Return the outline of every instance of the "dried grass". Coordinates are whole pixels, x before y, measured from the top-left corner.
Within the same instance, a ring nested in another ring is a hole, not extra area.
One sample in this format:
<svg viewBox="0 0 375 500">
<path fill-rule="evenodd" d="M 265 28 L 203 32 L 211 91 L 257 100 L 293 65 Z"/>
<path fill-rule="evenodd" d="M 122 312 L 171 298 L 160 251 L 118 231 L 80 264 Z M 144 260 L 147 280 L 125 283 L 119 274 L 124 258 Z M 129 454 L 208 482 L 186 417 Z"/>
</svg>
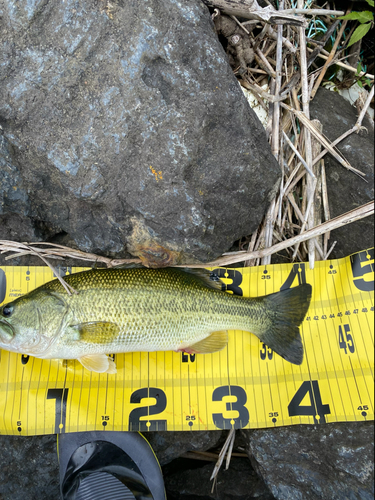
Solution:
<svg viewBox="0 0 375 500">
<path fill-rule="evenodd" d="M 214 7 L 231 16 L 251 40 L 254 49 L 255 63 L 241 77 L 241 84 L 253 92 L 262 107 L 269 111 L 267 133 L 273 153 L 280 166 L 282 177 L 279 193 L 271 203 L 263 222 L 248 240 L 246 250 L 224 254 L 220 259 L 203 264 L 190 264 L 189 267 L 226 266 L 243 262 L 245 266 L 251 266 L 270 263 L 272 255 L 283 250 L 289 251 L 291 260 L 309 260 L 312 269 L 316 258 L 327 259 L 335 246 L 335 242 L 329 247 L 330 231 L 373 214 L 375 202 L 370 202 L 335 219 L 330 218 L 327 184 L 323 157 L 328 152 L 345 168 L 362 177 L 364 173 L 353 167 L 335 147 L 350 134 L 361 130 L 364 117 L 374 93 L 373 85 L 354 127 L 331 143 L 310 119 L 309 104 L 323 80 L 327 69 L 334 64 L 354 73 L 358 70 L 342 61 L 342 50 L 337 50 L 347 22 L 342 23 L 331 52 L 325 52 L 324 45 L 340 23 L 335 18 L 345 13 L 326 9 L 313 9 L 311 2 L 298 1 L 298 8 L 292 8 L 290 0 L 280 1 L 280 10 L 272 12 L 272 8 L 262 9 L 254 2 L 240 1 L 254 6 L 245 13 L 235 2 L 226 0 L 203 0 L 209 7 Z M 140 259 L 113 259 L 50 243 L 18 243 L 11 241 L 0 240 L 0 254 L 9 254 L 6 260 L 27 255 L 37 256 L 51 268 L 69 294 L 75 292 L 58 274 L 49 259 L 62 261 L 67 258 L 105 264 L 108 268 L 129 264 L 142 264 Z M 225 457 L 228 469 L 235 438 L 235 430 L 231 429 L 219 455 L 210 453 L 190 453 L 189 458 L 217 461 L 212 477 L 214 489 L 218 473 Z M 306 27 L 311 19 L 313 23 L 319 19 L 324 20 L 328 30 L 322 41 L 309 39 L 315 50 L 306 45 Z M 323 67 L 309 71 L 317 56 L 326 61 Z M 269 93 L 260 87 L 265 78 L 269 79 Z M 359 75 L 374 81 L 374 75 L 363 73 Z M 260 34 L 253 36 L 253 27 L 261 28 Z M 278 25 L 276 30 L 267 22 L 269 18 Z M 322 152 L 316 153 L 320 148 L 313 147 L 314 141 L 322 146 Z M 250 20 L 241 24 L 236 15 Z"/>
</svg>

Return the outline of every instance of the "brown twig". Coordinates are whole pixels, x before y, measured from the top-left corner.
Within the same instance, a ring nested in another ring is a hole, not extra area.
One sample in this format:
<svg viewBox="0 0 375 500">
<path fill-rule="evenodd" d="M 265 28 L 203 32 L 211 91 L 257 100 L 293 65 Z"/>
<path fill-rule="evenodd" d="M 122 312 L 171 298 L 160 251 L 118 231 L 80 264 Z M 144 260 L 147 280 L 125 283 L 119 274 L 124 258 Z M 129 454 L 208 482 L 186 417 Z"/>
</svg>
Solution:
<svg viewBox="0 0 375 500">
<path fill-rule="evenodd" d="M 333 47 L 324 65 L 312 91 L 311 95 L 311 99 L 313 99 L 323 79 L 328 68 L 336 53 L 337 49 L 338 46 L 340 42 L 348 21 L 344 20 L 337 36 Z M 351 9 L 349 9 L 347 13 L 349 13 Z"/>
</svg>

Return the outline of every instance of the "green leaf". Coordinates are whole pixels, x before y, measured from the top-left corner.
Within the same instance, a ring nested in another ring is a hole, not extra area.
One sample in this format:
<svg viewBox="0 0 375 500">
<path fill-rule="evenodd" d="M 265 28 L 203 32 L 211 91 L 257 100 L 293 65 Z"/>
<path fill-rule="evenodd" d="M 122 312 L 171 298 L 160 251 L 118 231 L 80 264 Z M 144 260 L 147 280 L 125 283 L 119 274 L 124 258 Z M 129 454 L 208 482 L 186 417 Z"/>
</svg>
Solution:
<svg viewBox="0 0 375 500">
<path fill-rule="evenodd" d="M 364 37 L 370 29 L 371 27 L 371 23 L 366 23 L 368 24 L 362 24 L 356 28 L 351 37 L 348 45 L 347 48 L 349 47 Z"/>
<path fill-rule="evenodd" d="M 360 20 L 362 12 L 352 12 L 348 14 L 343 16 L 339 17 L 339 19 L 354 20 Z"/>
<path fill-rule="evenodd" d="M 362 83 L 359 79 L 357 82 L 357 83 L 360 88 L 363 88 L 363 84 Z"/>
<path fill-rule="evenodd" d="M 365 23 L 370 22 L 373 20 L 373 13 L 370 11 L 364 11 L 362 12 L 352 12 L 346 15 L 339 18 L 339 19 L 354 20 L 358 20 L 361 24 Z"/>
<path fill-rule="evenodd" d="M 374 0 L 366 0 L 369 5 L 373 7 L 374 7 Z"/>
<path fill-rule="evenodd" d="M 370 11 L 365 11 L 361 12 L 361 17 L 359 20 L 359 22 L 364 23 L 373 21 L 374 17 L 373 13 Z"/>
<path fill-rule="evenodd" d="M 362 66 L 361 62 L 358 62 L 357 69 L 357 74 L 359 74 L 362 70 Z"/>
</svg>

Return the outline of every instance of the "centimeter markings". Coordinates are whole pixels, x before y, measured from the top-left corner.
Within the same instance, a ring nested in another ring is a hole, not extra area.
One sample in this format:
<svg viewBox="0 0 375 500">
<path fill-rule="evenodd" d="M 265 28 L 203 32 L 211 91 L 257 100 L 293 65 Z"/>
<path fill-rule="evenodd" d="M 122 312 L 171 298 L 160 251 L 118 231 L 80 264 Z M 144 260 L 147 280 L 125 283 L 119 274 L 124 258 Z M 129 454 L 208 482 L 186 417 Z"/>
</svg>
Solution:
<svg viewBox="0 0 375 500">
<path fill-rule="evenodd" d="M 316 262 L 313 272 L 304 263 L 235 269 L 214 269 L 227 292 L 247 296 L 259 296 L 307 282 L 313 286 L 312 304 L 301 328 L 305 351 L 305 360 L 300 367 L 286 362 L 254 336 L 245 332 L 229 331 L 229 347 L 217 353 L 205 355 L 192 355 L 170 352 L 118 354 L 114 356 L 118 369 L 117 376 L 88 372 L 76 361 L 41 360 L 0 350 L 0 433 L 25 435 L 83 431 L 99 429 L 140 431 L 251 428 L 340 421 L 367 420 L 374 418 L 373 388 L 374 306 L 374 249 L 368 249 L 344 259 Z M 8 302 L 53 278 L 52 272 L 46 267 L 0 267 L 0 303 Z M 89 268 L 59 268 L 61 276 Z"/>
</svg>

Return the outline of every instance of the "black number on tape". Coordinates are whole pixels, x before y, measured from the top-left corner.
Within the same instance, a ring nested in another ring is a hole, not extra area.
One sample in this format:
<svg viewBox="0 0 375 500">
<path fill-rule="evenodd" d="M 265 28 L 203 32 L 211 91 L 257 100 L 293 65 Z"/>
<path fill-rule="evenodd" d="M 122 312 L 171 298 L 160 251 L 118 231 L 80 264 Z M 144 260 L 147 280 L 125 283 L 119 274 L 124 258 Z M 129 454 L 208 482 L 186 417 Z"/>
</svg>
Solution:
<svg viewBox="0 0 375 500">
<path fill-rule="evenodd" d="M 374 248 L 367 251 L 360 252 L 351 256 L 350 257 L 351 264 L 353 277 L 353 283 L 359 290 L 364 291 L 374 291 L 374 279 L 372 274 L 372 279 L 365 280 L 363 276 L 371 275 L 367 277 L 370 278 L 372 273 L 374 272 Z"/>
<path fill-rule="evenodd" d="M 298 264 L 299 263 L 295 264 L 294 264 L 286 280 L 279 290 L 282 290 L 289 289 L 292 285 L 296 277 L 298 277 L 298 283 L 299 285 L 305 283 L 306 283 L 306 276 L 305 265 L 304 263 Z"/>
<path fill-rule="evenodd" d="M 185 363 L 190 361 L 191 362 L 195 362 L 195 354 L 190 354 L 182 353 L 182 362 L 184 362 Z"/>
<path fill-rule="evenodd" d="M 167 420 L 145 420 L 141 421 L 139 418 L 149 416 L 161 414 L 166 409 L 167 403 L 166 395 L 162 389 L 151 387 L 149 388 L 141 388 L 132 393 L 130 400 L 130 403 L 140 403 L 143 398 L 155 398 L 156 402 L 154 405 L 137 408 L 131 411 L 129 417 L 129 431 L 163 431 L 167 430 Z"/>
<path fill-rule="evenodd" d="M 248 424 L 249 420 L 249 413 L 245 405 L 247 401 L 247 396 L 245 391 L 242 387 L 233 385 L 229 386 L 222 386 L 215 389 L 212 396 L 212 401 L 221 401 L 226 396 L 234 396 L 238 399 L 234 402 L 226 402 L 226 411 L 238 411 L 238 416 L 233 418 L 224 418 L 222 413 L 211 414 L 215 425 L 216 426 L 221 429 L 242 428 Z"/>
<path fill-rule="evenodd" d="M 66 410 L 68 393 L 69 389 L 67 388 L 63 389 L 48 389 L 47 394 L 47 399 L 56 399 L 55 408 L 55 428 L 54 433 L 57 434 L 65 432 L 66 414 Z"/>
<path fill-rule="evenodd" d="M 1 269 L 0 270 L 0 304 L 4 301 L 6 294 L 6 276 L 5 272 Z"/>
<path fill-rule="evenodd" d="M 243 278 L 242 273 L 236 270 L 230 269 L 217 268 L 210 273 L 217 276 L 220 278 L 224 278 L 231 279 L 233 283 L 227 284 L 223 283 L 222 290 L 224 291 L 228 290 L 233 292 L 233 294 L 241 296 L 243 295 L 243 291 L 240 287 Z"/>
<path fill-rule="evenodd" d="M 272 360 L 273 356 L 273 350 L 266 345 L 266 344 L 262 342 L 262 347 L 260 351 L 260 357 L 262 360 L 266 360 L 267 356 L 269 360 Z"/>
<path fill-rule="evenodd" d="M 326 415 L 331 413 L 329 404 L 322 404 L 321 396 L 318 381 L 314 380 L 315 381 L 304 381 L 288 405 L 288 410 L 289 416 L 312 416 L 314 419 L 314 423 L 326 423 L 325 415 Z M 310 405 L 300 405 L 306 395 L 309 395 L 310 401 Z"/>
<path fill-rule="evenodd" d="M 21 361 L 22 365 L 26 365 L 28 362 L 30 357 L 28 356 L 30 355 L 23 355 L 25 354 L 21 355 Z"/>
<path fill-rule="evenodd" d="M 348 324 L 344 324 L 339 326 L 339 345 L 340 349 L 344 349 L 346 355 L 347 354 L 347 350 L 348 348 L 350 353 L 354 353 L 355 349 L 353 340 L 352 335 L 348 332 L 350 332 L 350 327 Z M 344 335 L 345 333 L 345 337 L 344 339 Z"/>
</svg>

